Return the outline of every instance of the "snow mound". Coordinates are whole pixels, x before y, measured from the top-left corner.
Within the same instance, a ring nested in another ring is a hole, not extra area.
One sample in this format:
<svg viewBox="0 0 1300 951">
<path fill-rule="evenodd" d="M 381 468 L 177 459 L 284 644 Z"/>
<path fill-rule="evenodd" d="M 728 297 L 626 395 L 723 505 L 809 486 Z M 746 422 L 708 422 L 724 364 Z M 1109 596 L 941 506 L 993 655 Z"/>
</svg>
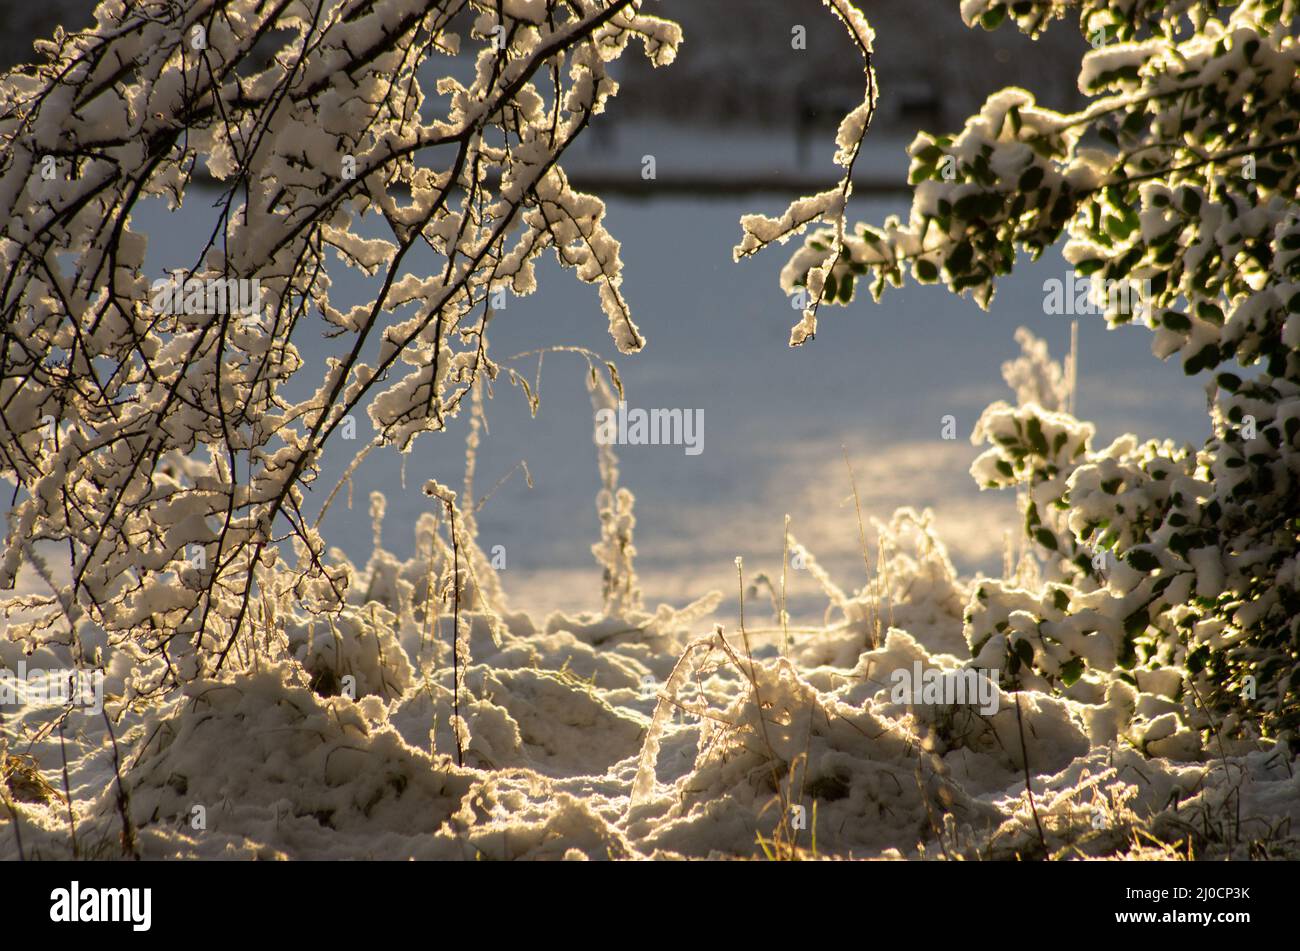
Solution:
<svg viewBox="0 0 1300 951">
<path fill-rule="evenodd" d="M 928 513 L 904 509 L 882 524 L 875 570 L 859 590 L 843 590 L 792 535 L 791 550 L 826 592 L 829 609 L 820 629 L 754 628 L 708 624 L 720 594 L 680 608 L 643 609 L 632 561 L 632 503 L 609 452 L 602 453 L 601 542 L 593 550 L 606 573 L 603 612 L 551 615 L 542 624 L 507 606 L 496 573 L 475 542 L 471 520 L 445 501 L 450 518 L 416 524 L 417 551 L 406 563 L 379 549 L 363 571 L 331 552 L 340 576 L 354 579 L 334 615 L 304 618 L 288 611 L 237 653 L 244 665 L 195 679 L 170 696 L 146 689 L 156 675 L 92 632 L 68 645 L 51 642 L 27 659 L 51 667 L 92 657 L 104 675 L 103 712 L 27 702 L 6 719 L 0 749 L 6 810 L 0 812 L 0 858 L 26 857 L 385 858 L 464 859 L 1295 857 L 1300 785 L 1287 742 L 1234 739 L 1200 725 L 1168 664 L 1127 671 L 1080 666 L 1069 684 L 1017 676 L 1002 646 L 1040 610 L 1064 610 L 1030 561 L 1004 580 L 958 578 Z M 0 661 L 10 668 L 21 660 L 13 646 L 0 641 Z M 1101 594 L 1076 593 L 1076 613 Z M 374 502 L 376 540 L 384 505 Z"/>
</svg>

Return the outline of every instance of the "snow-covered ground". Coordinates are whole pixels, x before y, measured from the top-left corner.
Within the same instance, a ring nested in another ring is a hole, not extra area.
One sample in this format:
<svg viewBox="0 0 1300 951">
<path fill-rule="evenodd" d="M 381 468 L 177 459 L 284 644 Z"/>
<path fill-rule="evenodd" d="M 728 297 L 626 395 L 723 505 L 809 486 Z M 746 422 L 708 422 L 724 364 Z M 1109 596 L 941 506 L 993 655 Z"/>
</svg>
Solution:
<svg viewBox="0 0 1300 951">
<path fill-rule="evenodd" d="M 461 615 L 467 631 L 460 696 L 454 696 L 448 619 L 422 616 L 434 549 L 403 562 L 381 552 L 359 576 L 360 597 L 337 623 L 290 623 L 283 639 L 268 637 L 239 678 L 194 682 L 165 705 L 122 710 L 124 655 L 109 660 L 105 690 L 118 753 L 100 714 L 31 704 L 7 720 L 18 824 L 0 816 L 0 857 L 84 857 L 573 859 L 706 857 L 979 858 L 1124 855 L 1157 858 L 1294 854 L 1288 830 L 1300 816 L 1300 786 L 1284 748 L 1205 750 L 1181 728 L 1166 685 L 1080 682 L 1063 697 L 989 690 L 954 703 L 920 688 L 959 675 L 963 608 L 971 594 L 924 520 L 904 514 L 887 530 L 887 556 L 874 583 L 850 594 L 823 578 L 829 618 L 824 628 L 784 627 L 755 609 L 742 630 L 710 631 L 709 604 L 598 616 L 556 613 L 545 619 L 511 611 L 482 559 Z M 68 660 L 43 649 L 25 662 L 50 669 Z M 0 640 L 0 665 L 16 667 L 18 650 Z M 357 700 L 336 694 L 351 676 Z M 922 676 L 900 692 L 900 678 Z"/>
</svg>

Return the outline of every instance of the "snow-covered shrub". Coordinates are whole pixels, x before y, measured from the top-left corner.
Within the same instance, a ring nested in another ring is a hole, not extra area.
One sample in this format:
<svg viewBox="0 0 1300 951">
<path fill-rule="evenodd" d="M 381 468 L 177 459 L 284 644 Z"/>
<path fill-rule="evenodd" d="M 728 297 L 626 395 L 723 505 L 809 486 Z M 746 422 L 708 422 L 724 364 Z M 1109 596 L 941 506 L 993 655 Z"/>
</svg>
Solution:
<svg viewBox="0 0 1300 951">
<path fill-rule="evenodd" d="M 30 643 L 67 639 L 92 624 L 145 658 L 164 659 L 166 684 L 220 670 L 245 640 L 296 604 L 314 613 L 340 610 L 347 598 L 348 573 L 330 562 L 307 497 L 327 441 L 355 437 L 360 413 L 368 414 L 376 445 L 407 452 L 416 436 L 445 428 L 478 380 L 498 374 L 486 336 L 497 293 L 531 294 L 535 260 L 548 249 L 596 290 L 617 347 L 632 352 L 645 342 L 622 295 L 619 244 L 604 228 L 602 201 L 571 189 L 559 160 L 617 90 L 609 65 L 637 40 L 655 66 L 672 62 L 681 31 L 626 0 L 287 2 L 212 0 L 160 5 L 103 0 L 91 29 L 39 44 L 44 60 L 0 78 L 0 322 L 4 326 L 0 426 L 0 476 L 17 484 L 0 569 L 0 587 L 9 588 L 39 542 L 68 547 L 68 578 L 12 636 Z M 144 273 L 148 236 L 133 227 L 132 214 L 144 198 L 179 204 L 200 174 L 222 187 L 212 233 L 198 259 L 171 286 Z M 305 400 L 284 395 L 304 368 L 296 344 L 316 323 L 340 344 Z M 374 299 L 346 310 L 331 299 L 331 284 L 342 268 L 376 279 Z"/>
<path fill-rule="evenodd" d="M 1230 729 L 1253 724 L 1270 732 L 1293 729 L 1297 714 L 1297 608 L 1293 565 L 1297 556 L 1295 489 L 1285 451 L 1255 451 L 1244 480 L 1237 471 L 1245 466 L 1240 437 L 1226 420 L 1225 403 L 1237 407 L 1238 394 L 1220 394 L 1214 405 L 1215 434 L 1201 451 L 1126 435 L 1101 449 L 1092 447 L 1093 427 L 1031 403 L 1014 409 L 1000 402 L 987 408 L 972 438 L 991 444 L 971 468 L 981 486 L 1021 488 L 1025 531 L 1046 558 L 1046 582 L 1033 592 L 1007 581 L 980 581 L 967 614 L 970 650 L 989 663 L 1000 663 L 1024 685 L 1071 687 L 1087 671 L 1114 672 L 1134 685 L 1186 701 L 1190 721 L 1206 726 L 1206 707 L 1227 715 Z M 1266 404 L 1253 406 L 1264 418 Z"/>
<path fill-rule="evenodd" d="M 412 668 L 394 633 L 394 615 L 372 602 L 364 608 L 349 605 L 336 615 L 327 616 L 317 623 L 298 624 L 288 638 L 295 657 L 311 675 L 313 689 L 324 695 L 344 693 L 357 697 L 374 694 L 383 697 L 398 697 L 411 685 L 413 678 Z"/>
<path fill-rule="evenodd" d="M 902 629 L 923 640 L 931 650 L 957 655 L 966 654 L 962 623 L 968 591 L 966 582 L 960 579 L 935 528 L 932 510 L 917 511 L 907 507 L 896 510 L 888 522 L 873 520 L 878 540 L 878 553 L 874 572 L 857 591 L 842 589 L 807 548 L 791 535 L 791 546 L 806 571 L 820 584 L 828 599 L 826 626 L 817 637 L 798 641 L 790 651 L 802 666 L 854 666 L 863 652 L 880 646 L 891 628 Z"/>
<path fill-rule="evenodd" d="M 910 147 L 913 203 L 909 219 L 812 232 L 781 274 L 786 293 L 804 289 L 823 303 L 848 304 L 856 282 L 866 282 L 875 298 L 908 274 L 987 303 L 1022 251 L 1036 257 L 1065 237 L 1065 259 L 1099 285 L 1094 298 L 1110 326 L 1137 321 L 1150 328 L 1156 357 L 1178 357 L 1188 375 L 1210 371 L 1212 435 L 1200 450 L 1126 436 L 1103 448 L 1093 446 L 1093 427 L 1070 416 L 1054 379 L 1031 380 L 1029 363 L 1014 371 L 1022 405 L 994 404 L 982 415 L 974 435 L 991 446 L 972 469 L 981 486 L 1018 488 L 1026 533 L 1047 557 L 1044 588 L 1027 592 L 1012 581 L 982 583 L 972 603 L 968 636 L 973 652 L 991 663 L 997 656 L 1022 683 L 1067 688 L 1088 670 L 1116 671 L 1133 681 L 1156 678 L 1180 696 L 1188 676 L 1187 708 L 1203 729 L 1226 717 L 1226 731 L 1281 733 L 1300 727 L 1300 208 L 1300 137 L 1300 47 L 1293 32 L 1294 0 L 1250 0 L 1213 4 L 1088 0 L 1082 3 L 964 0 L 965 21 L 993 28 L 1008 15 L 1029 33 L 1071 10 L 1094 48 L 1083 56 L 1078 86 L 1092 101 L 1076 114 L 1043 109 L 1025 89 L 1002 89 L 956 135 L 919 134 Z M 1140 288 L 1136 304 L 1130 295 L 1099 293 L 1113 287 Z"/>
<path fill-rule="evenodd" d="M 1202 727 L 1291 736 L 1300 724 L 1300 454 L 1300 165 L 1296 165 L 1300 48 L 1290 28 L 1297 9 L 1291 0 L 1252 0 L 1214 5 L 1100 0 L 1079 4 L 965 0 L 961 16 L 990 30 L 1010 14 L 1024 31 L 1038 32 L 1052 19 L 1074 11 L 1093 48 L 1083 58 L 1078 87 L 1093 100 L 1077 114 L 1052 113 L 1022 89 L 997 92 L 957 135 L 919 134 L 909 149 L 914 197 L 910 217 L 846 231 L 840 224 L 809 234 L 780 276 L 783 291 L 804 291 L 820 303 L 849 304 L 858 277 L 867 280 L 876 299 L 909 272 L 921 283 L 939 282 L 988 306 L 999 276 L 1010 272 L 1019 251 L 1036 257 L 1065 237 L 1065 259 L 1099 288 L 1140 287 L 1139 296 L 1092 293 L 1110 326 L 1137 320 L 1152 330 L 1156 357 L 1178 356 L 1188 374 L 1216 371 L 1210 387 L 1213 434 L 1200 449 L 1129 437 L 1095 448 L 1092 427 L 1070 415 L 1070 369 L 1053 368 L 1042 349 L 1023 337 L 1024 357 L 1005 368 L 1020 405 L 992 404 L 976 424 L 974 439 L 990 446 L 971 469 L 980 486 L 1018 488 L 1027 535 L 1045 556 L 1043 584 L 1026 591 L 1017 578 L 978 583 L 966 618 L 971 651 L 988 663 L 1003 660 L 1018 685 L 1070 690 L 1089 669 L 1161 688 L 1186 701 L 1188 716 Z M 740 252 L 755 245 L 748 221 Z"/>
</svg>

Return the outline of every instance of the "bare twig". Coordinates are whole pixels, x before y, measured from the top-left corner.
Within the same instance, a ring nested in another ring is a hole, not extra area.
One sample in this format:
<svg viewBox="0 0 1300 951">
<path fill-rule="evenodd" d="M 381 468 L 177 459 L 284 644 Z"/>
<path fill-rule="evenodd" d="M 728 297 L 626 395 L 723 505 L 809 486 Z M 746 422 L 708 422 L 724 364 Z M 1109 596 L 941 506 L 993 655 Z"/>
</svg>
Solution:
<svg viewBox="0 0 1300 951">
<path fill-rule="evenodd" d="M 134 827 L 129 815 L 129 798 L 122 780 L 118 745 L 110 717 L 106 709 L 100 712 L 106 725 L 111 742 L 112 759 L 116 784 L 116 805 L 121 822 L 121 838 L 124 854 L 135 860 L 140 859 Z"/>
<path fill-rule="evenodd" d="M 1044 854 L 1048 851 L 1044 830 L 1037 811 L 1031 781 L 1030 769 L 1024 731 L 1020 693 L 1016 692 L 1016 703 L 1017 721 L 1020 741 L 1022 745 L 1022 758 L 1027 796 Z"/>
<path fill-rule="evenodd" d="M 79 852 L 76 835 L 76 823 L 73 809 L 69 778 L 64 731 L 63 718 L 59 718 L 58 729 L 62 767 L 62 778 L 65 802 L 67 807 L 71 844 L 72 855 L 74 859 L 79 858 Z"/>
</svg>

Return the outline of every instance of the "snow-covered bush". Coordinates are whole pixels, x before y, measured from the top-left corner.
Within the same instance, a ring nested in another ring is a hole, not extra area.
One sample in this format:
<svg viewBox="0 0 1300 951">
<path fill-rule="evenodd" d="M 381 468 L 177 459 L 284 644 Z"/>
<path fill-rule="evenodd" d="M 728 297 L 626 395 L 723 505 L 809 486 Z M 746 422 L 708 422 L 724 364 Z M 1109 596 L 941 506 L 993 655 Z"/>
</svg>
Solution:
<svg viewBox="0 0 1300 951">
<path fill-rule="evenodd" d="M 1092 101 L 1076 114 L 1043 109 L 1025 89 L 1002 89 L 955 135 L 920 134 L 909 148 L 914 199 L 908 220 L 813 231 L 782 272 L 785 292 L 804 290 L 821 303 L 848 304 L 860 282 L 877 298 L 909 272 L 919 283 L 941 283 L 986 305 L 1020 252 L 1036 257 L 1065 237 L 1065 259 L 1094 282 L 1094 300 L 1110 325 L 1139 321 L 1151 329 L 1155 356 L 1179 359 L 1188 375 L 1210 372 L 1212 435 L 1200 449 L 1124 436 L 1105 448 L 1093 446 L 1094 427 L 1071 416 L 1050 379 L 1035 381 L 1027 363 L 1015 372 L 1021 405 L 994 404 L 980 418 L 974 438 L 990 445 L 971 470 L 982 487 L 1015 487 L 1021 492 L 1025 531 L 1049 561 L 1041 586 L 1030 592 L 1013 579 L 980 584 L 968 615 L 968 641 L 982 661 L 1004 667 L 1023 684 L 1067 689 L 1089 670 L 1165 685 L 1202 728 L 1285 735 L 1300 725 L 1300 242 L 1300 135 L 1300 57 L 1293 0 L 1253 0 L 1213 4 L 1089 0 L 1083 3 L 965 0 L 960 9 L 968 24 L 995 28 L 1008 14 L 1029 33 L 1072 10 L 1093 47 L 1083 58 L 1078 86 Z M 1135 296 L 1100 292 L 1117 287 L 1137 289 Z M 748 223 L 739 253 L 753 244 Z"/>
<path fill-rule="evenodd" d="M 8 632 L 31 647 L 93 631 L 165 665 L 164 684 L 212 673 L 292 604 L 316 614 L 342 609 L 349 577 L 329 558 L 306 497 L 327 441 L 354 438 L 364 409 L 378 445 L 407 452 L 416 436 L 443 429 L 479 380 L 496 376 L 487 333 L 497 295 L 535 290 L 534 262 L 548 249 L 596 290 L 617 347 L 632 352 L 645 342 L 620 291 L 619 243 L 604 229 L 602 201 L 571 189 L 559 160 L 617 90 L 609 65 L 637 40 L 655 66 L 671 62 L 681 35 L 675 24 L 642 13 L 634 0 L 287 0 L 273 4 L 244 0 L 151 4 L 104 0 L 95 11 L 95 28 L 37 44 L 44 60 L 0 78 L 0 322 L 3 326 L 0 432 L 0 476 L 16 484 L 0 571 L 6 589 L 43 542 L 67 546 L 67 579 L 50 598 L 24 600 L 29 619 Z M 133 227 L 132 214 L 146 198 L 180 204 L 198 176 L 209 176 L 222 188 L 212 234 L 189 270 L 169 276 L 146 274 L 147 235 Z M 285 397 L 305 367 L 294 341 L 322 331 L 340 344 L 304 400 Z M 341 268 L 373 278 L 374 299 L 346 310 L 330 298 Z"/>
</svg>

